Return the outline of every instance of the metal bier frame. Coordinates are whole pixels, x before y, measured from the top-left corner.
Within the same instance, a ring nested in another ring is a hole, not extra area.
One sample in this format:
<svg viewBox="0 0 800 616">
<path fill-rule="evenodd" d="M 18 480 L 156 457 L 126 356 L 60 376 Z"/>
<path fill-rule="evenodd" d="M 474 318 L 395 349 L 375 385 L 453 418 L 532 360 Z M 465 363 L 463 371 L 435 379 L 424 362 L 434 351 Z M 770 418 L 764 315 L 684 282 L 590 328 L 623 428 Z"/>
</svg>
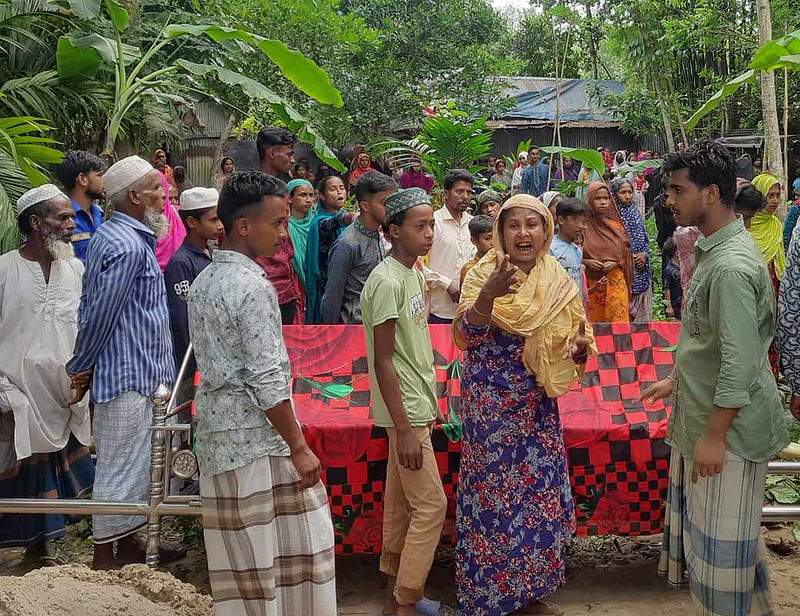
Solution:
<svg viewBox="0 0 800 616">
<path fill-rule="evenodd" d="M 152 397 L 153 414 L 151 445 L 150 485 L 147 502 L 124 502 L 70 499 L 0 499 L 0 513 L 32 514 L 117 515 L 144 515 L 148 516 L 147 527 L 146 564 L 153 569 L 159 565 L 161 518 L 165 516 L 202 516 L 200 496 L 184 496 L 170 494 L 170 479 L 174 476 L 187 479 L 197 472 L 197 461 L 191 450 L 184 449 L 173 451 L 172 440 L 175 433 L 190 433 L 191 425 L 186 423 L 166 423 L 169 419 L 189 407 L 191 400 L 176 407 L 178 392 L 193 357 L 193 351 L 190 345 L 181 365 L 176 383 L 171 392 L 162 384 Z M 762 508 L 762 522 L 800 521 L 800 505 L 769 505 Z M 768 473 L 800 475 L 800 462 L 770 461 L 768 467 Z"/>
<path fill-rule="evenodd" d="M 164 384 L 160 385 L 151 398 L 153 410 L 151 445 L 150 484 L 147 501 L 124 502 L 75 499 L 0 499 L 0 513 L 30 514 L 107 515 L 147 515 L 146 565 L 155 569 L 159 563 L 161 518 L 165 516 L 202 516 L 200 496 L 170 495 L 170 479 L 173 475 L 182 478 L 192 477 L 197 469 L 197 461 L 191 450 L 172 451 L 172 441 L 175 434 L 190 433 L 191 425 L 187 423 L 166 423 L 169 419 L 190 406 L 191 401 L 175 406 L 179 387 L 185 377 L 193 355 L 191 344 L 181 365 L 176 383 L 171 392 Z"/>
</svg>

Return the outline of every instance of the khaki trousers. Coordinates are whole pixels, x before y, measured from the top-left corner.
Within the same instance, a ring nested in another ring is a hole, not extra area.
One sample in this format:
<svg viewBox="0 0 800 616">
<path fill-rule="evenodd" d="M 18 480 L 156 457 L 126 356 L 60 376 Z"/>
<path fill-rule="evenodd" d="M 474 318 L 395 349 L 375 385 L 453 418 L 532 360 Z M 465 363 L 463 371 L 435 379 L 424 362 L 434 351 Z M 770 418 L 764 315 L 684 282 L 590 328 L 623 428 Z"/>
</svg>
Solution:
<svg viewBox="0 0 800 616">
<path fill-rule="evenodd" d="M 432 426 L 411 428 L 422 443 L 423 457 L 422 467 L 417 471 L 408 470 L 400 465 L 396 447 L 396 431 L 388 427 L 389 451 L 384 499 L 383 530 L 383 549 L 380 564 L 380 572 L 396 578 L 394 597 L 400 605 L 410 605 L 423 598 L 426 581 L 439 543 L 446 512 L 447 503 L 430 437 Z"/>
</svg>

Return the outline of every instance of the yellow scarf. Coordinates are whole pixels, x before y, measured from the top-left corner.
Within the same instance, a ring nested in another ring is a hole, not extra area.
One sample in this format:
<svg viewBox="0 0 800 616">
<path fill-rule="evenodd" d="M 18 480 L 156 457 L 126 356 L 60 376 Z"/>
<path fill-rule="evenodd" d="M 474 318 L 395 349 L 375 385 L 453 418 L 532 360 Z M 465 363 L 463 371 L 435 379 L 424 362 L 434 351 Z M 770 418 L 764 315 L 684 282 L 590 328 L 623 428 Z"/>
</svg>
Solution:
<svg viewBox="0 0 800 616">
<path fill-rule="evenodd" d="M 780 280 L 786 267 L 786 258 L 783 243 L 783 225 L 777 217 L 760 210 L 751 220 L 750 232 L 761 252 L 767 264 L 774 263 L 776 277 Z M 766 200 L 767 192 L 776 184 L 780 184 L 778 179 L 768 174 L 762 174 L 753 179 L 752 183 L 762 194 Z"/>
<path fill-rule="evenodd" d="M 576 367 L 582 379 L 584 366 L 578 366 L 568 357 L 564 357 L 577 334 L 580 324 L 586 321 L 583 305 L 576 286 L 562 266 L 548 252 L 552 241 L 554 224 L 551 214 L 541 201 L 529 195 L 519 194 L 506 201 L 495 219 L 493 248 L 469 271 L 462 287 L 460 302 L 454 322 L 454 338 L 460 349 L 467 349 L 467 344 L 457 326 L 458 319 L 463 318 L 477 298 L 479 293 L 495 268 L 498 256 L 505 257 L 500 226 L 505 210 L 517 207 L 528 209 L 542 216 L 546 223 L 546 235 L 544 245 L 535 265 L 528 275 L 518 269 L 515 275 L 519 284 L 517 292 L 498 298 L 494 301 L 491 319 L 493 325 L 513 334 L 524 337 L 523 362 L 528 373 L 534 375 L 549 397 L 557 397 L 568 392 L 574 382 Z M 586 324 L 586 334 L 591 354 L 597 352 L 591 326 Z"/>
</svg>

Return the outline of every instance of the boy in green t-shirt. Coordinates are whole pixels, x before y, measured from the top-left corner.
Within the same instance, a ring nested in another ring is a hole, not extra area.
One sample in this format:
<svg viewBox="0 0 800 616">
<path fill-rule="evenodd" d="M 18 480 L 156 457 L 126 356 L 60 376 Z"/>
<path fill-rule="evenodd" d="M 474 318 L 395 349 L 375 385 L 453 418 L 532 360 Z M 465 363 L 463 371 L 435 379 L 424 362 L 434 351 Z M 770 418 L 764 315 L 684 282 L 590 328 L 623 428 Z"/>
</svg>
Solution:
<svg viewBox="0 0 800 616">
<path fill-rule="evenodd" d="M 375 424 L 386 428 L 389 439 L 389 456 L 384 498 L 383 545 L 380 570 L 389 577 L 384 613 L 400 616 L 418 616 L 415 603 L 423 599 L 425 585 L 439 540 L 446 512 L 446 499 L 431 442 L 431 432 L 437 416 L 433 354 L 428 327 L 422 273 L 414 267 L 418 257 L 428 254 L 433 242 L 434 217 L 429 197 L 422 188 L 399 190 L 385 199 L 387 224 L 383 227 L 392 244 L 391 254 L 372 271 L 361 293 L 362 320 L 365 328 L 371 378 L 371 391 Z"/>
</svg>

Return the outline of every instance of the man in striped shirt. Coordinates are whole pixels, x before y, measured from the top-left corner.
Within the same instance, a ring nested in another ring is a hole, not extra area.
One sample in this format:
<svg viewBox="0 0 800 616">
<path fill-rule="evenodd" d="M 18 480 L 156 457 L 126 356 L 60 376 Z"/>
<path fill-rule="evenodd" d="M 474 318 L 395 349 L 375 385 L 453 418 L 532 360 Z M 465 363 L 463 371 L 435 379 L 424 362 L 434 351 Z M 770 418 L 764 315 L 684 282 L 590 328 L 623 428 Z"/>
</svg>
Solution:
<svg viewBox="0 0 800 616">
<path fill-rule="evenodd" d="M 149 487 L 151 396 L 162 382 L 170 387 L 175 377 L 165 283 L 154 253 L 156 240 L 165 234 L 169 224 L 163 212 L 164 192 L 159 175 L 148 162 L 136 156 L 131 156 L 113 165 L 104 176 L 106 194 L 114 208 L 113 216 L 96 231 L 89 244 L 78 323 L 79 330 L 73 358 L 65 366 L 75 392 L 74 401 L 82 400 L 89 386 L 95 406 L 93 424 L 97 455 L 96 477 L 93 496 L 97 500 L 128 501 L 146 501 Z M 146 516 L 113 516 L 93 515 L 94 569 L 144 561 L 144 541 L 136 534 L 146 523 Z M 182 557 L 182 548 L 164 546 L 161 561 Z M 112 552 L 115 540 L 118 544 L 116 560 Z"/>
</svg>

